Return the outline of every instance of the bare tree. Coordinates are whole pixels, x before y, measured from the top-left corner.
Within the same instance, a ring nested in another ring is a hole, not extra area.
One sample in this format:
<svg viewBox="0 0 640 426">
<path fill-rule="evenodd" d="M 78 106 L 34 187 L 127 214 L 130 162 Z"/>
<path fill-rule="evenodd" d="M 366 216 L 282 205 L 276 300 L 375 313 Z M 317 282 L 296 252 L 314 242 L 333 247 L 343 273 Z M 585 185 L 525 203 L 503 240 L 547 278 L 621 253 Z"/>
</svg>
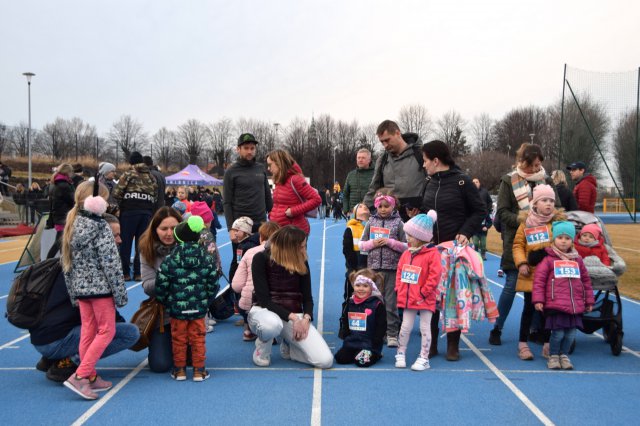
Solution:
<svg viewBox="0 0 640 426">
<path fill-rule="evenodd" d="M 633 196 L 634 184 L 634 170 L 637 171 L 640 166 L 637 162 L 636 151 L 637 124 L 635 111 L 629 111 L 622 116 L 617 124 L 613 138 L 613 144 L 614 158 L 617 168 L 618 179 L 621 184 L 624 196 L 629 197 Z"/>
<path fill-rule="evenodd" d="M 398 123 L 402 131 L 417 133 L 423 141 L 426 141 L 428 137 L 432 132 L 433 128 L 433 122 L 427 109 L 425 106 L 416 103 L 403 106 L 400 111 Z"/>
<path fill-rule="evenodd" d="M 465 173 L 472 177 L 478 177 L 485 188 L 495 193 L 499 187 L 501 177 L 512 170 L 512 166 L 513 162 L 506 153 L 487 151 L 465 156 L 456 159 L 456 163 L 462 168 Z"/>
<path fill-rule="evenodd" d="M 260 143 L 256 158 L 258 162 L 264 163 L 267 154 L 278 146 L 278 141 L 276 133 L 276 127 L 273 123 L 252 119 L 241 118 L 236 123 L 236 129 L 239 135 L 247 132 L 253 134 L 256 140 Z"/>
<path fill-rule="evenodd" d="M 5 151 L 5 149 L 9 147 L 10 137 L 10 130 L 8 126 L 3 123 L 0 122 L 0 158 L 1 160 L 3 154 Z"/>
<path fill-rule="evenodd" d="M 494 144 L 494 126 L 495 122 L 487 113 L 483 113 L 478 116 L 474 117 L 471 127 L 471 131 L 474 140 L 476 151 L 480 153 L 491 149 Z"/>
<path fill-rule="evenodd" d="M 144 132 L 142 124 L 130 116 L 128 115 L 123 115 L 113 124 L 111 129 L 108 134 L 109 140 L 115 144 L 117 149 L 121 150 L 125 158 L 128 158 L 132 151 L 139 150 L 143 148 L 147 141 L 147 134 Z"/>
<path fill-rule="evenodd" d="M 205 148 L 205 140 L 207 132 L 206 126 L 196 119 L 190 119 L 185 124 L 178 126 L 177 136 L 181 146 L 187 158 L 189 164 L 197 164 L 198 159 Z"/>
<path fill-rule="evenodd" d="M 549 135 L 549 114 L 542 108 L 538 107 L 533 106 L 515 108 L 509 111 L 501 120 L 497 121 L 494 127 L 495 137 L 493 141 L 493 150 L 503 152 L 513 157 L 515 153 L 522 143 L 527 142 L 531 142 L 531 134 L 533 134 L 533 142 L 541 147 L 545 158 L 551 159 L 554 155 L 552 144 Z"/>
<path fill-rule="evenodd" d="M 466 137 L 463 136 L 463 129 L 466 123 L 459 113 L 454 110 L 451 110 L 443 115 L 443 116 L 437 123 L 438 126 L 437 135 L 440 139 L 448 145 L 454 158 L 460 156 L 465 155 L 468 150 L 466 143 Z"/>
<path fill-rule="evenodd" d="M 313 160 L 313 156 L 308 143 L 309 140 L 308 135 L 309 131 L 308 124 L 303 120 L 297 117 L 286 127 L 284 134 L 284 139 L 283 148 L 287 150 L 296 160 L 303 169 L 304 173 L 308 173 L 308 166 Z"/>
<path fill-rule="evenodd" d="M 233 125 L 231 119 L 227 118 L 223 118 L 208 126 L 209 132 L 208 131 L 209 149 L 216 169 L 219 170 L 219 174 L 221 174 L 223 169 L 230 162 L 233 151 L 232 148 L 232 133 Z"/>
<path fill-rule="evenodd" d="M 20 122 L 18 126 L 13 127 L 11 133 L 11 145 L 13 150 L 17 156 L 22 156 L 24 157 L 28 155 L 28 140 L 27 136 L 28 130 L 28 126 L 25 122 Z"/>
<path fill-rule="evenodd" d="M 155 148 L 155 152 L 157 152 L 156 159 L 157 164 L 161 164 L 163 166 L 164 170 L 168 169 L 172 154 L 174 143 L 175 135 L 165 127 L 161 127 L 153 136 L 153 143 Z"/>
</svg>

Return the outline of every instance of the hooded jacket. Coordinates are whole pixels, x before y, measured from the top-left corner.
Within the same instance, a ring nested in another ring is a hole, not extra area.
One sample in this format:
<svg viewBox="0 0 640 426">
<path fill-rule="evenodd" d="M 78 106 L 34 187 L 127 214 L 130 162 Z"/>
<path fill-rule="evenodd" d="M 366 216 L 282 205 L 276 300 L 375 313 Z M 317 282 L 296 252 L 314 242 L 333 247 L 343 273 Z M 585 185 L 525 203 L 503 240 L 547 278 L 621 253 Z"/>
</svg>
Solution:
<svg viewBox="0 0 640 426">
<path fill-rule="evenodd" d="M 49 194 L 51 201 L 51 214 L 53 224 L 60 225 L 65 225 L 67 213 L 73 208 L 75 203 L 74 196 L 75 189 L 70 178 L 66 175 L 58 173 L 54 177 L 54 182 Z"/>
<path fill-rule="evenodd" d="M 223 207 L 228 230 L 236 219 L 243 216 L 250 217 L 256 226 L 265 221 L 266 213 L 271 210 L 273 205 L 272 196 L 265 169 L 263 164 L 239 159 L 224 172 L 223 187 Z"/>
<path fill-rule="evenodd" d="M 374 168 L 370 166 L 370 167 L 361 169 L 357 168 L 351 171 L 347 176 L 343 190 L 344 200 L 344 205 L 343 210 L 348 213 L 359 203 L 361 203 L 366 195 L 374 174 Z"/>
<path fill-rule="evenodd" d="M 573 193 L 578 206 L 578 210 L 586 211 L 594 214 L 595 205 L 597 194 L 597 182 L 594 176 L 590 174 L 586 174 L 580 179 L 579 179 L 574 188 Z"/>
<path fill-rule="evenodd" d="M 120 212 L 131 211 L 147 211 L 152 212 L 156 204 L 158 185 L 155 178 L 151 174 L 148 166 L 143 163 L 139 163 L 131 166 L 122 176 L 118 182 L 112 193 L 113 197 L 119 204 Z"/>
<path fill-rule="evenodd" d="M 455 239 L 457 234 L 463 234 L 469 239 L 481 230 L 487 211 L 485 203 L 480 197 L 477 187 L 473 183 L 470 177 L 464 174 L 458 166 L 454 166 L 448 170 L 436 173 L 429 177 L 423 197 L 421 210 L 427 212 L 432 209 L 438 213 L 438 220 L 434 226 L 433 235 L 435 244 Z"/>
<path fill-rule="evenodd" d="M 218 274 L 214 259 L 208 254 L 205 248 L 196 242 L 186 242 L 176 246 L 170 254 L 166 257 L 162 263 L 155 282 L 155 290 L 156 298 L 167 307 L 170 316 L 176 319 L 189 320 L 203 318 L 206 314 L 210 303 L 216 295 L 218 288 Z"/>
<path fill-rule="evenodd" d="M 373 295 L 361 303 L 357 303 L 353 296 L 348 298 L 346 309 L 343 310 L 341 322 L 347 325 L 344 338 L 344 347 L 358 350 L 365 349 L 370 350 L 379 355 L 382 353 L 383 340 L 386 334 L 387 325 L 385 305 L 379 296 Z"/>
<path fill-rule="evenodd" d="M 536 268 L 533 285 L 532 304 L 543 303 L 545 311 L 553 310 L 575 315 L 584 313 L 586 306 L 593 306 L 594 302 L 594 297 L 590 277 L 584 263 L 580 257 L 574 259 L 578 264 L 580 274 L 580 278 L 556 278 L 555 273 L 554 262 L 561 260 L 550 246 L 545 249 L 547 255 Z"/>
<path fill-rule="evenodd" d="M 317 191 L 307 183 L 298 164 L 294 164 L 283 184 L 276 184 L 273 194 L 273 206 L 269 215 L 269 220 L 276 222 L 282 227 L 288 225 L 293 225 L 301 229 L 308 235 L 310 231 L 310 226 L 304 214 L 309 211 L 316 209 L 321 203 L 321 198 Z M 289 207 L 291 210 L 291 217 L 286 217 L 285 212 Z M 298 195 L 303 199 L 301 200 Z"/>
<path fill-rule="evenodd" d="M 70 243 L 72 262 L 71 270 L 64 273 L 67 289 L 73 305 L 77 305 L 77 300 L 84 298 L 113 297 L 118 308 L 126 305 L 128 300 L 119 253 L 110 227 L 102 217 L 80 209 L 76 215 L 73 232 Z"/>
<path fill-rule="evenodd" d="M 397 293 L 397 307 L 399 308 L 435 311 L 436 305 L 436 289 L 440 281 L 442 272 L 441 257 L 439 250 L 434 245 L 425 245 L 418 251 L 413 253 L 408 249 L 402 254 L 398 263 L 398 268 L 396 274 L 395 289 Z M 407 267 L 420 268 L 418 273 L 410 271 Z"/>
</svg>

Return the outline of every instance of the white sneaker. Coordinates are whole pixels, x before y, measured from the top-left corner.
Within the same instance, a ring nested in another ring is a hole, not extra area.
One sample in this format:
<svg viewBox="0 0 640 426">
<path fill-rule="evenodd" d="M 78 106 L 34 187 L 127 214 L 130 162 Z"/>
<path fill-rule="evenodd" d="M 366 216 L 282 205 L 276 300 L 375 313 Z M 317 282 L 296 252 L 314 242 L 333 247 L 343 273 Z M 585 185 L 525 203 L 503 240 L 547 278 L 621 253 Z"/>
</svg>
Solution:
<svg viewBox="0 0 640 426">
<path fill-rule="evenodd" d="M 280 344 L 280 353 L 282 358 L 288 360 L 292 359 L 291 358 L 290 353 L 290 347 L 283 339 L 282 342 Z"/>
<path fill-rule="evenodd" d="M 253 353 L 253 360 L 254 364 L 260 367 L 266 367 L 270 365 L 271 347 L 270 342 L 263 342 L 258 338 L 255 342 L 256 347 Z M 268 351 L 266 350 L 268 347 Z"/>
<path fill-rule="evenodd" d="M 411 367 L 411 370 L 416 371 L 423 371 L 430 368 L 430 364 L 428 359 L 420 357 L 418 357 Z"/>
<path fill-rule="evenodd" d="M 387 346 L 390 348 L 394 348 L 398 347 L 398 341 L 397 337 L 387 336 Z"/>
<path fill-rule="evenodd" d="M 406 368 L 406 359 L 405 354 L 396 354 L 395 357 L 395 367 L 398 368 Z"/>
</svg>

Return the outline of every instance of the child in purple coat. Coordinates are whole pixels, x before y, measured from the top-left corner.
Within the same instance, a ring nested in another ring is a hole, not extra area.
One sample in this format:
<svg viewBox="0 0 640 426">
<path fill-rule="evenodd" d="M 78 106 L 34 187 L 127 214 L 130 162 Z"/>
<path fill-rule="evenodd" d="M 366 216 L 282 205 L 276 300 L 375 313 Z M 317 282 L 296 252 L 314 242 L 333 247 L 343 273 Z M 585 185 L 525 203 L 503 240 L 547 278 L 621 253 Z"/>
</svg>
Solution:
<svg viewBox="0 0 640 426">
<path fill-rule="evenodd" d="M 573 246 L 576 231 L 572 222 L 562 221 L 552 223 L 553 244 L 549 247 L 545 248 L 546 256 L 536 267 L 534 275 L 532 302 L 536 310 L 544 312 L 545 318 L 545 328 L 551 330 L 550 347 L 550 355 L 547 365 L 549 369 L 560 369 L 569 370 L 574 368 L 567 355 L 576 333 L 576 328 L 582 326 L 582 313 L 591 312 L 594 302 L 593 291 L 589 275 L 581 257 Z"/>
</svg>

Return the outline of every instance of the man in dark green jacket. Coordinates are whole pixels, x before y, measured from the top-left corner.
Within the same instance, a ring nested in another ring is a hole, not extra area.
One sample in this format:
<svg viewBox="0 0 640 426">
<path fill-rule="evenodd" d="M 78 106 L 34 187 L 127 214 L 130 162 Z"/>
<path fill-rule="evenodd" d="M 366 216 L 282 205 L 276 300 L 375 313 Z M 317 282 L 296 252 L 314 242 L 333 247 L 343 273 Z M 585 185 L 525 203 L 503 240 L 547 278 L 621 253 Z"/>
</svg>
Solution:
<svg viewBox="0 0 640 426">
<path fill-rule="evenodd" d="M 371 152 L 365 148 L 358 150 L 356 158 L 357 168 L 351 171 L 347 176 L 343 191 L 344 199 L 343 209 L 345 214 L 349 215 L 351 211 L 357 204 L 362 202 L 367 192 L 374 173 L 374 169 L 371 165 Z"/>
</svg>

